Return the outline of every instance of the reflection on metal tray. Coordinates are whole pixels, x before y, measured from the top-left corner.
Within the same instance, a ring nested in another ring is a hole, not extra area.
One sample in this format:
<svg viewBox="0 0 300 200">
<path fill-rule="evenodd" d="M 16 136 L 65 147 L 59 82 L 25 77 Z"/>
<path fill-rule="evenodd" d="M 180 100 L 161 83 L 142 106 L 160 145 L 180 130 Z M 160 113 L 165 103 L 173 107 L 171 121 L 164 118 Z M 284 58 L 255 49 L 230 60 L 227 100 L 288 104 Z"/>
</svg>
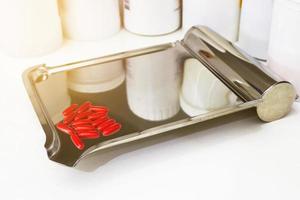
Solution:
<svg viewBox="0 0 300 200">
<path fill-rule="evenodd" d="M 215 118 L 250 108 L 256 107 L 259 118 L 267 122 L 279 119 L 288 113 L 296 97 L 295 90 L 291 84 L 264 68 L 252 58 L 208 28 L 199 26 L 191 29 L 182 41 L 126 52 L 104 57 L 57 66 L 40 65 L 27 70 L 23 76 L 26 87 L 34 107 L 46 134 L 46 149 L 51 160 L 70 166 L 75 166 L 80 160 L 93 152 L 115 147 L 122 144 L 128 143 Z M 103 116 L 95 112 L 80 115 L 78 107 L 86 102 L 92 102 L 86 110 L 91 112 L 92 106 L 101 106 L 94 108 L 106 108 L 110 111 L 104 115 L 120 126 L 116 131 L 105 135 L 103 122 L 99 118 Z M 88 139 L 77 137 L 83 142 L 85 146 L 74 146 L 74 138 L 70 139 L 71 134 L 66 134 L 58 128 L 58 124 L 66 125 L 73 130 L 76 137 L 89 131 L 100 136 Z M 75 114 L 69 123 L 66 118 L 71 115 L 62 112 L 73 104 L 79 105 L 68 113 Z M 94 122 L 100 120 L 103 126 L 91 130 L 85 123 Z M 76 127 L 73 122 L 77 120 L 84 126 Z"/>
</svg>

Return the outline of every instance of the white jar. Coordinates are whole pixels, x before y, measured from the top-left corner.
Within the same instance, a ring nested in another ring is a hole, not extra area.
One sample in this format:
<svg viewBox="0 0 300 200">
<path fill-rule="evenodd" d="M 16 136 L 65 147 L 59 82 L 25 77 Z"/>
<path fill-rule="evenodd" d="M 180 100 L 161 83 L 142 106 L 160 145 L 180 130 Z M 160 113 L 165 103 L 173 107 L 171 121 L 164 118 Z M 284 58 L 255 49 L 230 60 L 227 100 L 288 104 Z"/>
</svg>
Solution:
<svg viewBox="0 0 300 200">
<path fill-rule="evenodd" d="M 205 113 L 226 107 L 235 104 L 237 100 L 237 96 L 232 92 L 219 80 L 204 66 L 196 59 L 190 58 L 185 61 L 184 68 L 183 84 L 182 85 L 180 97 L 180 103 L 181 107 L 186 114 L 192 117 Z"/>
<path fill-rule="evenodd" d="M 2 1 L 0 8 L 0 24 L 1 28 L 0 35 L 0 47 L 2 51 L 11 55 L 23 57 L 26 56 L 39 56 L 50 52 L 60 47 L 62 43 L 63 39 L 60 19 L 59 17 L 57 1 L 55 0 L 11 0 L 7 1 Z"/>
<path fill-rule="evenodd" d="M 227 39 L 233 42 L 237 41 L 239 21 L 240 11 L 240 0 L 183 0 L 183 30 L 186 31 L 193 26 L 198 25 L 203 25 L 207 26 L 215 31 L 220 34 Z"/>
<path fill-rule="evenodd" d="M 116 61 L 108 63 L 91 66 L 85 68 L 73 70 L 68 73 L 68 86 L 71 90 L 83 93 L 97 93 L 104 92 L 115 89 L 117 87 L 122 84 L 125 79 L 125 72 L 122 61 Z"/>
<path fill-rule="evenodd" d="M 153 36 L 157 35 L 161 35 L 173 32 L 179 28 L 181 23 L 181 0 L 123 0 L 124 16 L 124 25 L 127 30 L 136 34 Z"/>
<path fill-rule="evenodd" d="M 61 15 L 63 23 L 64 32 L 65 36 L 71 39 L 75 40 L 90 41 L 101 40 L 113 35 L 119 32 L 121 27 L 120 9 L 119 4 L 119 0 L 60 0 L 60 5 Z"/>
<path fill-rule="evenodd" d="M 238 46 L 244 50 L 249 54 L 254 57 L 259 59 L 266 60 L 267 56 L 268 45 L 270 33 L 271 22 L 272 18 L 273 0 L 243 0 L 241 15 L 239 35 Z"/>
<path fill-rule="evenodd" d="M 133 113 L 144 119 L 152 121 L 159 121 L 168 119 L 176 115 L 180 109 L 179 100 L 179 93 L 181 81 L 181 71 L 180 66 L 176 59 L 176 56 L 173 49 L 172 49 L 147 55 L 130 58 L 127 61 L 127 71 L 126 75 L 128 104 Z"/>
<path fill-rule="evenodd" d="M 300 94 L 300 49 L 299 51 L 300 43 L 300 0 L 275 0 L 274 3 L 273 17 L 271 29 L 271 33 L 269 49 L 268 65 L 275 71 L 280 75 L 286 79 L 294 84 L 297 90 L 298 94 Z"/>
</svg>

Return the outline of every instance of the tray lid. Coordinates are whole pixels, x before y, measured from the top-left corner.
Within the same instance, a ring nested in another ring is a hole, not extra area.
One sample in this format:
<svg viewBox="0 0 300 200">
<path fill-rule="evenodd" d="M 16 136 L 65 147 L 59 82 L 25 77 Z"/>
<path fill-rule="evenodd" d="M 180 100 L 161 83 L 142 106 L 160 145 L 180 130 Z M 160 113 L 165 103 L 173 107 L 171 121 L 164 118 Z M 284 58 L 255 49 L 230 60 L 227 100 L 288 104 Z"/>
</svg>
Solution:
<svg viewBox="0 0 300 200">
<path fill-rule="evenodd" d="M 182 41 L 183 46 L 221 81 L 239 97 L 245 102 L 252 101 L 261 101 L 257 106 L 257 112 L 259 117 L 264 121 L 273 121 L 286 115 L 291 109 L 291 107 L 296 98 L 296 91 L 292 84 L 286 81 L 249 55 L 235 45 L 207 27 L 203 26 L 195 26 L 189 30 Z"/>
<path fill-rule="evenodd" d="M 283 81 L 280 77 L 263 66 L 256 60 L 248 55 L 235 45 L 210 29 L 203 26 L 195 26 L 189 30 L 182 41 L 182 43 L 191 54 L 196 58 L 216 76 L 244 101 L 248 101 L 260 99 L 265 91 L 274 84 Z"/>
</svg>

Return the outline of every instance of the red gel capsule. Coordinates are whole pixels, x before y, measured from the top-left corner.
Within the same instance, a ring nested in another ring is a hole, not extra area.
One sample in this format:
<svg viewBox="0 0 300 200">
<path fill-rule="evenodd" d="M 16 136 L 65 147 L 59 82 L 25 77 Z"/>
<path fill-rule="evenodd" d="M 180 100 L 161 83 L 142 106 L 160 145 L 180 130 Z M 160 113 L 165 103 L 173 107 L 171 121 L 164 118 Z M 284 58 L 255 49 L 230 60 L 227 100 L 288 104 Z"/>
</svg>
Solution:
<svg viewBox="0 0 300 200">
<path fill-rule="evenodd" d="M 68 116 L 64 118 L 63 123 L 66 124 L 70 124 L 75 118 L 76 114 L 75 113 L 73 114 Z"/>
<path fill-rule="evenodd" d="M 108 108 L 101 106 L 92 106 L 90 109 L 91 111 L 96 112 L 100 112 L 100 113 L 104 112 L 108 112 L 109 111 Z"/>
<path fill-rule="evenodd" d="M 88 119 L 85 119 L 81 120 L 72 122 L 73 127 L 74 126 L 81 125 L 87 125 L 92 124 L 92 121 Z"/>
<path fill-rule="evenodd" d="M 68 119 L 68 118 L 75 117 L 76 116 L 76 112 L 73 112 L 73 111 L 65 115 L 63 115 L 64 119 Z M 75 118 L 71 118 L 73 119 Z"/>
<path fill-rule="evenodd" d="M 116 123 L 117 122 L 113 119 L 110 119 L 106 121 L 99 125 L 98 125 L 97 129 L 100 131 L 102 131 L 107 127 L 108 127 Z"/>
<path fill-rule="evenodd" d="M 107 116 L 104 116 L 100 118 L 94 121 L 93 121 L 92 125 L 95 127 L 97 127 L 101 124 L 109 119 Z"/>
<path fill-rule="evenodd" d="M 58 123 L 56 126 L 58 130 L 62 131 L 62 132 L 70 135 L 74 134 L 74 131 L 71 129 L 73 128 L 71 128 L 67 125 L 63 123 Z"/>
<path fill-rule="evenodd" d="M 89 111 L 85 112 L 79 114 L 75 117 L 75 121 L 82 120 L 83 119 L 87 119 L 88 117 L 89 116 L 94 113 L 91 112 Z"/>
<path fill-rule="evenodd" d="M 91 119 L 89 120 L 94 121 L 100 118 L 101 118 L 107 114 L 105 113 L 106 114 L 98 113 L 94 113 L 90 115 L 89 114 L 88 119 Z"/>
<path fill-rule="evenodd" d="M 74 111 L 78 106 L 78 104 L 72 104 L 72 105 L 68 107 L 68 108 L 63 111 L 63 116 L 67 116 L 73 113 L 74 113 Z"/>
<path fill-rule="evenodd" d="M 97 132 L 81 132 L 83 133 L 78 133 L 78 136 L 82 139 L 96 139 L 100 137 L 100 134 Z"/>
<path fill-rule="evenodd" d="M 76 133 L 79 134 L 86 132 L 91 132 L 89 133 L 95 132 L 93 133 L 97 133 L 99 132 L 95 129 L 90 129 L 92 130 L 76 130 Z"/>
<path fill-rule="evenodd" d="M 95 127 L 91 126 L 93 125 L 88 125 L 84 126 L 86 125 L 83 125 L 79 126 L 73 126 L 73 128 L 77 131 L 91 131 L 95 130 Z"/>
<path fill-rule="evenodd" d="M 114 124 L 111 126 L 105 128 L 102 133 L 103 135 L 104 136 L 108 136 L 112 135 L 120 130 L 122 126 L 120 124 L 116 123 L 117 124 Z"/>
<path fill-rule="evenodd" d="M 85 146 L 83 142 L 80 138 L 78 138 L 80 137 L 75 134 L 71 134 L 71 136 L 70 136 L 73 143 L 79 150 L 83 150 Z"/>
<path fill-rule="evenodd" d="M 105 110 L 101 111 L 94 112 L 102 115 L 107 115 L 109 111 L 108 110 Z"/>
<path fill-rule="evenodd" d="M 91 102 L 86 102 L 82 104 L 77 110 L 78 113 L 82 113 L 88 111 L 91 106 L 92 106 Z"/>
</svg>

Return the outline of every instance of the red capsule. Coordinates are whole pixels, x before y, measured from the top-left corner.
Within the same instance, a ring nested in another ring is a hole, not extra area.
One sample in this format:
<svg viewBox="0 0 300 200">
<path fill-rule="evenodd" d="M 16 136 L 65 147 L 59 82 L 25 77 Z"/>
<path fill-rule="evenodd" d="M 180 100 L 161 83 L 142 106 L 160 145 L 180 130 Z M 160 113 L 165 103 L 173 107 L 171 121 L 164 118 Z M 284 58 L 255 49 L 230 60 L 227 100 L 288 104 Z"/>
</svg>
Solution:
<svg viewBox="0 0 300 200">
<path fill-rule="evenodd" d="M 68 116 L 64 118 L 63 123 L 65 124 L 69 124 L 75 119 L 76 115 L 75 113 L 73 114 Z"/>
<path fill-rule="evenodd" d="M 91 119 L 89 120 L 94 121 L 100 118 L 101 118 L 107 114 L 105 113 L 106 114 L 98 113 L 94 113 L 90 115 L 89 114 L 88 119 Z"/>
<path fill-rule="evenodd" d="M 73 126 L 73 128 L 77 131 L 91 131 L 96 130 L 94 129 L 96 128 L 91 125 L 81 125 L 79 126 Z"/>
<path fill-rule="evenodd" d="M 79 114 L 75 117 L 75 121 L 82 120 L 83 119 L 87 119 L 88 117 L 89 116 L 94 113 L 91 112 L 89 111 L 85 112 Z"/>
<path fill-rule="evenodd" d="M 87 129 L 87 130 L 82 129 L 80 130 L 76 130 L 77 135 L 78 134 L 86 132 L 94 132 L 98 133 L 99 132 L 95 129 L 89 129 L 91 130 Z"/>
<path fill-rule="evenodd" d="M 100 125 L 99 124 L 97 128 L 99 131 L 103 131 L 105 128 L 110 126 L 116 123 L 117 122 L 113 119 L 109 119 L 107 120 L 101 124 Z"/>
<path fill-rule="evenodd" d="M 100 137 L 100 134 L 97 132 L 80 132 L 82 133 L 78 133 L 78 136 L 82 139 L 96 139 Z"/>
<path fill-rule="evenodd" d="M 111 126 L 105 128 L 102 133 L 103 135 L 104 136 L 108 136 L 112 135 L 120 130 L 122 126 L 120 124 L 116 123 L 117 124 L 114 124 Z"/>
<path fill-rule="evenodd" d="M 72 122 L 73 127 L 74 126 L 81 125 L 87 125 L 92 124 L 92 121 L 88 119 L 85 119 L 81 120 Z"/>
<path fill-rule="evenodd" d="M 75 117 L 76 116 L 76 112 L 72 112 L 74 111 L 71 112 L 66 115 L 63 115 L 64 119 L 70 118 L 75 119 L 71 117 Z"/>
<path fill-rule="evenodd" d="M 78 138 L 80 137 L 75 134 L 71 134 L 71 136 L 70 136 L 73 143 L 79 150 L 83 150 L 85 146 L 83 142 L 80 138 Z"/>
<path fill-rule="evenodd" d="M 82 113 L 88 111 L 91 106 L 92 106 L 91 102 L 86 102 L 82 104 L 77 110 L 78 113 Z"/>
<path fill-rule="evenodd" d="M 100 112 L 100 113 L 104 112 L 108 112 L 109 111 L 107 107 L 101 106 L 91 106 L 90 109 L 91 111 L 96 112 Z"/>
<path fill-rule="evenodd" d="M 59 130 L 70 135 L 70 137 L 73 143 L 78 149 L 82 150 L 85 148 L 84 139 L 97 139 L 101 136 L 100 130 L 104 136 L 109 136 L 117 132 L 121 129 L 121 125 L 114 120 L 109 118 L 108 114 L 109 110 L 107 107 L 101 106 L 93 106 L 90 102 L 86 102 L 81 105 L 73 104 L 63 111 L 64 121 L 56 125 Z"/>
<path fill-rule="evenodd" d="M 107 115 L 109 111 L 107 110 L 104 110 L 95 112 L 96 113 L 104 115 Z"/>
<path fill-rule="evenodd" d="M 72 105 L 68 107 L 68 108 L 63 111 L 63 116 L 67 116 L 73 113 L 74 113 L 74 111 L 78 106 L 78 104 L 72 104 Z"/>
<path fill-rule="evenodd" d="M 97 127 L 101 124 L 109 119 L 107 116 L 104 116 L 92 122 L 92 125 L 95 127 Z"/>
<path fill-rule="evenodd" d="M 74 134 L 74 132 L 72 128 L 71 128 L 67 125 L 63 123 L 58 123 L 56 126 L 58 130 L 62 131 L 62 132 L 70 135 Z"/>
</svg>

